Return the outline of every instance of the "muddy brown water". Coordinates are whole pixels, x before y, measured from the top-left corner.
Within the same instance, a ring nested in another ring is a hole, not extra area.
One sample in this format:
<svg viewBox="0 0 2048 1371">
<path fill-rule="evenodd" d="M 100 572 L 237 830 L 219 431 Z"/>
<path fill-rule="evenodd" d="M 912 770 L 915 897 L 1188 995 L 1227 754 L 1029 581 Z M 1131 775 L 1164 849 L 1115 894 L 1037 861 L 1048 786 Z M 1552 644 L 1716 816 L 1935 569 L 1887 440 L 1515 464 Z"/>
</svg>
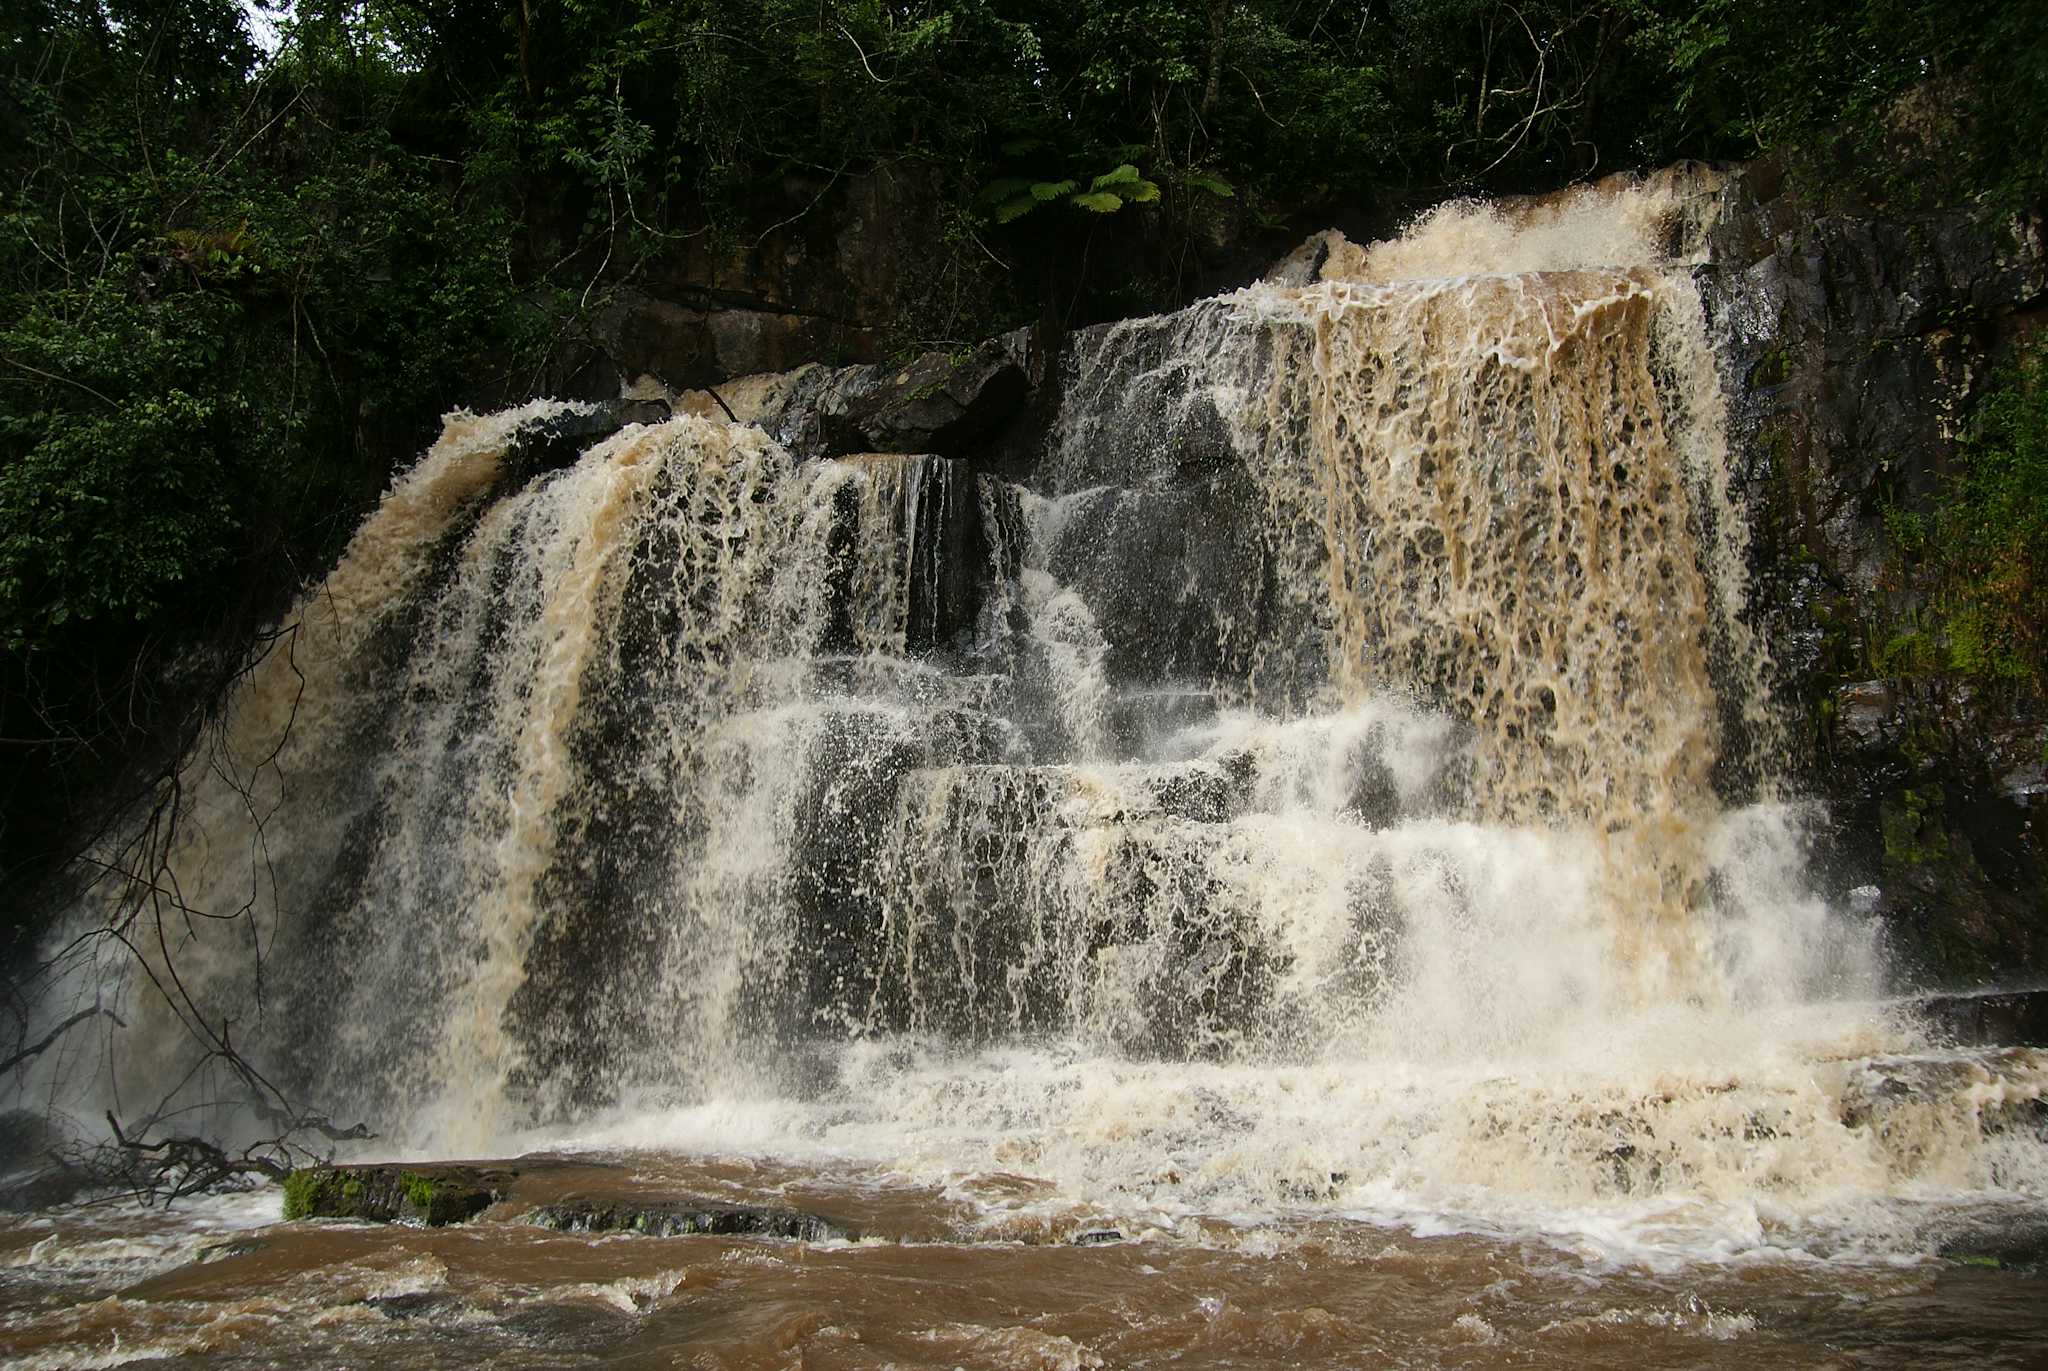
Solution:
<svg viewBox="0 0 2048 1371">
<path fill-rule="evenodd" d="M 2048 1367 L 2048 1279 L 2034 1272 L 1929 1258 L 1881 1260 L 1762 1254 L 1652 1266 L 1615 1262 L 1556 1240 L 1470 1233 L 1430 1236 L 1362 1221 L 1186 1219 L 1169 1232 L 1109 1230 L 1085 1210 L 1039 1211 L 1032 1219 L 980 1201 L 1035 1186 L 1023 1177 L 984 1176 L 951 1193 L 854 1175 L 631 1154 L 541 1166 L 475 1223 L 438 1229 L 321 1220 L 280 1223 L 277 1189 L 202 1201 L 168 1214 L 107 1204 L 12 1218 L 0 1225 L 0 1359 L 23 1368 L 173 1365 L 216 1368 L 473 1367 L 819 1368 L 1404 1367 Z M 766 1203 L 828 1215 L 863 1235 L 852 1241 L 554 1232 L 525 1220 L 535 1205 L 601 1198 L 655 1202 L 685 1194 L 718 1202 Z"/>
</svg>

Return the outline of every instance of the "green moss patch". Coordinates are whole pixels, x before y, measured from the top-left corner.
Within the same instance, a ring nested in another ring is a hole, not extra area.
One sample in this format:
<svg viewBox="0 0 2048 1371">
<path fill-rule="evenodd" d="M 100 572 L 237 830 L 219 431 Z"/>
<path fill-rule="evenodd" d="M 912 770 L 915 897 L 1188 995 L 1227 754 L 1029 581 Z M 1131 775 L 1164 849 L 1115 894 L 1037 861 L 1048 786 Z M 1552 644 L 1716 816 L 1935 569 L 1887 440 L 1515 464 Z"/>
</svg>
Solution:
<svg viewBox="0 0 2048 1371">
<path fill-rule="evenodd" d="M 411 1169 L 389 1166 L 317 1167 L 293 1172 L 283 1183 L 283 1216 L 286 1220 L 333 1218 L 375 1222 L 402 1222 L 434 1227 L 467 1221 L 502 1197 L 511 1176 L 470 1167 Z"/>
</svg>

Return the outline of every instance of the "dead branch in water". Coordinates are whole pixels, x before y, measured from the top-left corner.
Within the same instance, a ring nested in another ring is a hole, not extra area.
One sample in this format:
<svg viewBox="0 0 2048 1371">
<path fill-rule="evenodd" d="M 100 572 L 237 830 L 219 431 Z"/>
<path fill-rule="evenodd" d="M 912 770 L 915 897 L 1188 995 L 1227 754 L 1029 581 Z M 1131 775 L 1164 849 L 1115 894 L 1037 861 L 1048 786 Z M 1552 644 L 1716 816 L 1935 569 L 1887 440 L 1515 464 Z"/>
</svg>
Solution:
<svg viewBox="0 0 2048 1371">
<path fill-rule="evenodd" d="M 117 1189 L 154 1205 L 251 1180 L 280 1180 L 296 1168 L 331 1160 L 334 1143 L 375 1137 L 364 1122 L 344 1127 L 307 1105 L 240 1051 L 232 1039 L 234 1021 L 207 1010 L 202 989 L 180 970 L 180 953 L 199 938 L 202 925 L 247 921 L 257 1007 L 262 1007 L 265 944 L 256 925 L 262 889 L 277 889 L 265 835 L 269 815 L 256 791 L 263 771 L 276 765 L 298 720 L 306 681 L 293 656 L 300 625 L 289 622 L 265 634 L 202 693 L 160 765 L 134 792 L 138 799 L 100 829 L 74 857 L 74 869 L 91 872 L 81 893 L 101 901 L 106 914 L 36 967 L 35 979 L 47 986 L 62 984 L 66 965 L 91 968 L 97 949 L 113 947 L 138 978 L 137 991 L 166 1005 L 198 1052 L 185 1073 L 124 1125 L 120 1104 L 103 1114 L 112 1141 L 54 1160 L 96 1188 Z M 244 808 L 253 835 L 251 887 L 233 908 L 202 908 L 188 900 L 174 863 L 194 802 L 190 780 L 202 768 Z M 283 728 L 267 754 L 251 760 L 233 757 L 226 733 L 230 704 L 255 671 L 276 651 L 297 684 Z M 118 1060 L 120 1043 L 113 1030 L 128 1023 L 94 998 L 3 1060 L 0 1071 L 28 1065 L 85 1022 L 104 1018 L 111 1024 L 99 1049 L 106 1066 Z M 175 1121 L 198 1112 L 257 1122 L 266 1136 L 242 1146 Z M 29 1018 L 17 1009 L 26 1040 Z"/>
</svg>

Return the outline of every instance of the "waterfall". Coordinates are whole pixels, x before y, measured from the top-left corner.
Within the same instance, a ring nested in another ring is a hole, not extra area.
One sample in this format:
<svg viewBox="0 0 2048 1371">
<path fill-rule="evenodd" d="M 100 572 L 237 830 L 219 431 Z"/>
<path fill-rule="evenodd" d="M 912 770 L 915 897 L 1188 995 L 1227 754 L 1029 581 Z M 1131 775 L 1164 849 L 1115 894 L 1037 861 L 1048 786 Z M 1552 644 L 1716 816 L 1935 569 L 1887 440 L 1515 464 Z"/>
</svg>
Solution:
<svg viewBox="0 0 2048 1371">
<path fill-rule="evenodd" d="M 1744 620 L 1744 514 L 1731 493 L 1713 351 L 1664 190 L 1590 191 L 1523 212 L 1450 205 L 1389 245 L 1333 244 L 1315 281 L 1258 284 L 1171 315 L 1085 331 L 1065 349 L 1057 412 L 1028 476 L 970 458 L 877 454 L 800 461 L 764 428 L 692 415 L 622 429 L 561 470 L 533 472 L 507 455 L 564 405 L 462 416 L 387 497 L 232 701 L 221 738 L 184 776 L 193 803 L 169 864 L 190 906 L 246 918 L 181 928 L 156 957 L 293 1092 L 427 1151 L 476 1154 L 538 1136 L 720 1149 L 878 1153 L 919 1177 L 983 1168 L 1036 1176 L 1092 1203 L 1224 1210 L 1307 1203 L 1531 1214 L 1597 1198 L 1674 1196 L 1721 1214 L 1937 1185 L 2040 1187 L 2048 1165 L 2002 1130 L 2048 1083 L 2030 1054 L 1957 1065 L 1953 1088 L 1892 1098 L 1875 1063 L 1924 1044 L 1881 1006 L 1875 933 L 1813 892 L 1804 869 L 1806 810 L 1784 790 L 1765 654 Z M 180 1038 L 138 994 L 151 1025 L 118 1068 L 131 1094 L 176 1080 Z"/>
</svg>

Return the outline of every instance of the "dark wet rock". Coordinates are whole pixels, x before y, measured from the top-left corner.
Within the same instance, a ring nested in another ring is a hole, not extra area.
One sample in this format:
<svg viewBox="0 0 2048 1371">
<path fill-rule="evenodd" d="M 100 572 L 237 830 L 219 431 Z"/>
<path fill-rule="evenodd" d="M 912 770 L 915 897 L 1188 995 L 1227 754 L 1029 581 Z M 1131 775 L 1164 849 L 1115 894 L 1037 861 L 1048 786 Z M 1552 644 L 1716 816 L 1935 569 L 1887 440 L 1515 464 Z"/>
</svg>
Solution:
<svg viewBox="0 0 2048 1371">
<path fill-rule="evenodd" d="M 621 400 L 619 408 L 621 425 L 636 424 L 652 425 L 664 422 L 671 417 L 673 410 L 668 400 L 655 398 Z"/>
<path fill-rule="evenodd" d="M 1114 1244 L 1124 1241 L 1125 1236 L 1120 1230 L 1112 1228 L 1086 1230 L 1076 1233 L 1069 1240 L 1073 1246 L 1094 1246 Z"/>
<path fill-rule="evenodd" d="M 26 1211 L 64 1204 L 77 1198 L 96 1184 L 94 1175 L 76 1160 L 79 1150 L 76 1141 L 59 1122 L 36 1110 L 14 1110 L 0 1113 L 0 1211 Z"/>
<path fill-rule="evenodd" d="M 1298 247 L 1270 268 L 1262 278 L 1265 282 L 1284 287 L 1304 287 L 1319 282 L 1334 247 L 1349 241 L 1341 231 L 1330 229 L 1312 234 Z"/>
<path fill-rule="evenodd" d="M 1872 914 L 1882 921 L 1906 983 L 1961 988 L 2048 973 L 2048 796 L 2040 784 L 2044 705 L 2023 687 L 1975 694 L 1938 669 L 1894 666 L 1911 658 L 1890 649 L 1897 636 L 1939 616 L 1919 602 L 1893 534 L 1899 513 L 1926 513 L 1961 460 L 1959 441 L 1972 407 L 2019 343 L 2037 329 L 2048 294 L 2048 254 L 2040 223 L 1953 212 L 1835 211 L 1804 201 L 1779 170 L 1764 163 L 1733 176 L 1719 193 L 1718 214 L 1705 232 L 1711 262 L 1696 272 L 1719 342 L 1737 479 L 1749 494 L 1754 616 L 1775 660 L 1777 697 L 1796 715 L 1791 763 L 1831 812 L 1820 861 L 1838 899 L 1854 888 L 1880 891 Z M 1716 779 L 1735 796 L 1784 764 L 1771 737 L 1750 737 L 1731 719 L 1728 755 Z M 1871 680 L 1874 661 L 1897 673 Z"/>
<path fill-rule="evenodd" d="M 1105 675 L 1126 686 L 1158 690 L 1189 682 L 1249 680 L 1258 694 L 1278 706 L 1327 678 L 1320 658 L 1325 635 L 1278 586 L 1264 489 L 1237 448 L 1203 366 L 1189 365 L 1237 327 L 1223 305 L 1201 304 L 1179 314 L 1078 330 L 1065 340 L 1058 373 L 1066 404 L 1027 483 L 1050 503 L 1038 519 L 1044 570 L 1081 601 L 1103 642 Z"/>
<path fill-rule="evenodd" d="M 269 1240 L 261 1237 L 244 1236 L 206 1246 L 200 1250 L 197 1260 L 202 1264 L 228 1260 L 262 1252 L 270 1245 Z"/>
<path fill-rule="evenodd" d="M 897 852 L 887 877 L 918 918 L 898 922 L 864 978 L 869 1021 L 978 1041 L 1057 1030 L 1068 1021 L 1071 966 L 1118 948 L 1144 947 L 1143 965 L 1128 983 L 1127 1012 L 1109 1030 L 1118 1048 L 1134 1056 L 1205 1057 L 1227 1052 L 1233 1026 L 1250 1022 L 1270 998 L 1281 962 L 1245 902 L 1226 899 L 1206 869 L 1183 858 L 1191 846 L 1222 839 L 1202 832 L 1241 810 L 1248 773 L 1242 768 L 1203 760 L 1128 767 L 1111 783 L 1099 774 L 1058 764 L 935 768 L 908 776 L 902 802 L 923 836 L 916 848 Z M 1085 893 L 1044 877 L 1046 857 L 1085 843 L 1092 874 Z M 910 983 L 896 969 L 903 965 L 963 968 L 959 976 L 932 975 Z M 986 910 L 1006 906 L 1030 910 L 1026 919 L 989 919 Z M 1009 967 L 1001 979 L 972 974 L 981 967 Z"/>
<path fill-rule="evenodd" d="M 1015 345 L 996 338 L 963 355 L 928 352 L 901 369 L 869 368 L 847 377 L 820 404 L 821 440 L 826 450 L 835 454 L 867 451 L 963 456 L 976 441 L 991 435 L 1019 409 L 1032 383 L 1026 364 L 1020 364 Z"/>
<path fill-rule="evenodd" d="M 1200 823 L 1223 823 L 1243 807 L 1247 773 L 1207 760 L 1144 765 L 1125 774 L 1130 788 L 1119 805 L 1104 807 L 1088 805 L 1076 811 L 1072 801 L 1086 798 L 1085 782 L 1077 778 L 1073 769 L 1063 765 L 1002 765 L 977 768 L 977 790 L 999 829 L 1008 819 L 1018 832 L 1028 827 L 1066 824 L 1068 815 L 1081 824 L 1115 826 L 1164 816 Z"/>
<path fill-rule="evenodd" d="M 515 481 L 524 481 L 539 473 L 572 466 L 588 448 L 629 425 L 662 424 L 674 414 L 674 407 L 666 397 L 631 396 L 583 402 L 574 407 L 525 424 L 514 436 L 506 455 L 506 466 Z"/>
<path fill-rule="evenodd" d="M 1945 1232 L 1936 1237 L 1937 1255 L 1961 1264 L 2036 1271 L 2048 1265 L 2048 1217 L 2038 1213 L 1994 1212 L 1951 1219 Z"/>
<path fill-rule="evenodd" d="M 433 1227 L 465 1222 L 504 1197 L 520 1173 L 508 1167 L 439 1164 L 319 1166 L 297 1171 L 285 1180 L 284 1216 L 287 1220 L 305 1218 L 341 1218 L 375 1222 L 404 1222 Z"/>
<path fill-rule="evenodd" d="M 605 401 L 578 406 L 526 424 L 514 435 L 504 458 L 505 469 L 514 483 L 522 483 L 540 472 L 562 469 L 573 465 L 587 448 L 618 431 L 626 422 L 640 422 L 625 418 L 629 410 L 644 412 L 644 402 Z"/>
<path fill-rule="evenodd" d="M 973 457 L 978 469 L 1017 464 L 1015 449 L 1035 449 L 1037 429 L 1046 416 L 1037 412 L 1053 399 L 1053 388 L 1041 385 L 1048 366 L 1035 330 L 1021 329 L 990 339 L 965 353 L 929 352 L 902 366 L 870 364 L 834 367 L 809 362 L 772 375 L 749 375 L 680 394 L 677 407 L 707 417 L 728 412 L 740 421 L 756 424 L 801 459 L 881 453 Z"/>
<path fill-rule="evenodd" d="M 1261 535 L 1263 503 L 1241 468 L 1233 466 L 1214 475 L 1162 484 L 1106 486 L 1061 496 L 1046 558 L 1047 569 L 1086 604 L 1106 643 L 1105 669 L 1111 678 L 1143 686 L 1241 675 L 1251 662 L 1253 643 L 1249 626 L 1257 624 L 1267 560 Z"/>
<path fill-rule="evenodd" d="M 980 606 L 986 547 L 975 480 L 966 463 L 928 454 L 875 454 L 864 460 L 900 464 L 905 500 L 900 538 L 907 583 L 904 587 L 904 649 L 918 657 L 946 645 L 974 624 Z M 843 577 L 851 570 L 852 559 L 843 555 L 833 573 L 835 604 L 843 609 L 851 592 Z M 834 547 L 848 553 L 854 531 L 844 519 L 835 521 Z"/>
<path fill-rule="evenodd" d="M 1960 1046 L 2025 1046 L 2048 1047 L 2048 988 L 2013 992 L 1928 997 L 1919 1006 L 1940 1035 Z"/>
<path fill-rule="evenodd" d="M 1222 823 L 1238 811 L 1245 802 L 1238 779 L 1221 767 L 1205 763 L 1193 763 L 1181 767 L 1157 768 L 1145 777 L 1146 787 L 1162 813 L 1199 823 Z"/>
<path fill-rule="evenodd" d="M 646 287 L 621 290 L 594 318 L 578 365 L 553 380 L 557 393 L 595 398 L 607 397 L 645 375 L 678 389 L 714 385 L 728 377 L 783 371 L 836 354 L 872 355 L 878 348 L 878 333 L 860 322 L 798 310 L 754 291 L 710 288 L 690 283 L 650 282 Z"/>
<path fill-rule="evenodd" d="M 0 1177 L 0 1211 L 28 1212 L 70 1203 L 94 1189 L 98 1183 L 97 1178 L 85 1168 L 64 1162 L 53 1162 L 30 1170 L 12 1172 Z"/>
<path fill-rule="evenodd" d="M 1893 682 L 1874 680 L 1842 685 L 1835 690 L 1836 726 L 1841 740 L 1858 749 L 1880 747 L 1895 738 L 1898 730 L 1897 695 Z"/>
<path fill-rule="evenodd" d="M 1946 1051 L 1921 1055 L 1873 1058 L 1856 1064 L 1843 1083 L 1840 1118 L 1846 1128 L 1873 1128 L 1880 1136 L 1901 1125 L 1910 1131 L 1917 1126 L 1911 1116 L 1929 1111 L 1950 1112 L 1959 1100 L 1972 1100 L 1976 1127 L 1986 1135 L 2009 1134 L 2035 1142 L 2048 1142 L 2048 1101 L 2033 1096 L 2024 1083 L 2030 1079 L 2039 1055 L 2030 1048 L 2002 1046 L 1972 1051 Z"/>
<path fill-rule="evenodd" d="M 1206 687 L 1166 687 L 1118 692 L 1107 704 L 1107 722 L 1110 745 L 1124 758 L 1154 755 L 1177 734 L 1214 718 L 1218 707 L 1214 693 Z"/>
<path fill-rule="evenodd" d="M 903 776 L 914 767 L 951 759 L 931 754 L 949 741 L 944 736 L 909 737 L 867 711 L 851 706 L 829 717 L 823 726 L 821 744 L 795 807 L 800 820 L 792 825 L 794 856 L 786 896 L 798 941 L 808 952 L 791 974 L 791 1018 L 799 1022 L 851 1012 L 854 1007 L 843 1002 L 849 987 L 861 983 L 860 962 L 884 913 L 869 875 L 894 811 L 894 795 Z"/>
<path fill-rule="evenodd" d="M 655 1237 L 702 1235 L 774 1237 L 814 1242 L 858 1236 L 850 1225 L 812 1213 L 776 1207 L 722 1204 L 690 1199 L 582 1199 L 572 1196 L 527 1211 L 525 1222 L 553 1230 L 584 1233 L 629 1232 Z"/>
<path fill-rule="evenodd" d="M 556 362 L 541 389 L 559 395 L 603 399 L 647 375 L 680 390 L 822 361 L 874 363 L 885 351 L 886 325 L 917 303 L 921 264 L 943 259 L 942 218 L 934 210 L 941 190 L 926 169 L 898 164 L 857 175 L 824 177 L 793 175 L 754 190 L 750 217 L 770 228 L 746 241 L 687 234 L 636 266 L 634 286 L 615 288 L 578 336 L 556 350 Z"/>
<path fill-rule="evenodd" d="M 366 1305 L 392 1320 L 435 1319 L 444 1316 L 461 1307 L 461 1299 L 446 1291 L 421 1291 L 371 1298 L 364 1301 Z"/>
</svg>

